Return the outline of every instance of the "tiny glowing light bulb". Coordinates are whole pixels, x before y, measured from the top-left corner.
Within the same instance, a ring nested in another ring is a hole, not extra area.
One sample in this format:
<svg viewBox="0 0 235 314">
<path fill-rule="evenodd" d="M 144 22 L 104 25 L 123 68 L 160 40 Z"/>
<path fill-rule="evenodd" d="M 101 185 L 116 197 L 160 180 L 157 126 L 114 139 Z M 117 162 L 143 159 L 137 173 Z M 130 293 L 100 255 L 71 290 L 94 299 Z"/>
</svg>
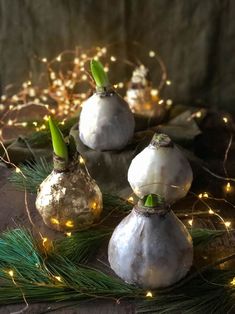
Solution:
<svg viewBox="0 0 235 314">
<path fill-rule="evenodd" d="M 11 270 L 7 273 L 12 277 L 14 276 L 14 274 L 13 270 Z"/>
<path fill-rule="evenodd" d="M 223 119 L 224 123 L 228 123 L 228 118 L 226 117 L 221 118 Z"/>
<path fill-rule="evenodd" d="M 153 296 L 151 291 L 149 291 L 146 293 L 146 297 L 148 297 L 152 298 Z"/>
<path fill-rule="evenodd" d="M 105 48 L 104 46 L 101 50 L 103 54 L 106 54 L 107 50 L 106 46 Z"/>
<path fill-rule="evenodd" d="M 108 66 L 104 67 L 104 70 L 106 73 L 109 72 L 109 68 L 107 67 Z"/>
<path fill-rule="evenodd" d="M 203 195 L 204 198 L 208 198 L 209 196 L 207 192 L 204 192 Z"/>
<path fill-rule="evenodd" d="M 151 93 L 151 96 L 157 96 L 158 94 L 158 90 L 156 89 L 152 89 L 150 93 Z"/>
<path fill-rule="evenodd" d="M 197 111 L 199 112 L 196 112 L 195 116 L 198 118 L 200 118 L 202 116 L 202 112 L 201 111 Z"/>
<path fill-rule="evenodd" d="M 231 226 L 231 222 L 229 221 L 225 221 L 224 223 L 227 228 L 229 228 Z"/>
<path fill-rule="evenodd" d="M 131 196 L 127 199 L 129 202 L 133 202 L 134 200 L 135 199 Z"/>
<path fill-rule="evenodd" d="M 114 62 L 117 60 L 115 56 L 111 56 L 110 59 L 113 63 Z"/>
<path fill-rule="evenodd" d="M 159 104 L 163 104 L 164 100 L 162 99 L 157 103 Z"/>
<path fill-rule="evenodd" d="M 73 221 L 69 220 L 65 223 L 66 226 L 70 228 L 74 227 L 74 225 Z"/>
<path fill-rule="evenodd" d="M 88 78 L 86 74 L 83 74 L 82 76 L 82 80 L 84 80 L 84 81 L 88 79 L 86 78 Z"/>
<path fill-rule="evenodd" d="M 171 85 L 173 83 L 169 80 L 167 80 L 166 83 L 167 85 Z"/>
<path fill-rule="evenodd" d="M 46 63 L 47 62 L 47 58 L 42 58 L 42 62 Z"/>
<path fill-rule="evenodd" d="M 49 120 L 49 116 L 47 115 L 46 114 L 43 118 L 43 120 L 48 121 Z"/>
<path fill-rule="evenodd" d="M 211 209 L 209 209 L 208 213 L 210 214 L 214 214 L 214 211 Z"/>
<path fill-rule="evenodd" d="M 58 62 L 61 62 L 61 55 L 58 55 L 56 59 Z"/>
<path fill-rule="evenodd" d="M 79 58 L 75 58 L 74 60 L 74 64 L 78 65 L 79 63 Z"/>
<path fill-rule="evenodd" d="M 8 120 L 7 124 L 10 126 L 14 125 L 13 124 L 13 121 L 12 120 Z"/>
<path fill-rule="evenodd" d="M 228 182 L 225 189 L 226 189 L 226 192 L 230 192 L 231 190 L 231 186 L 230 182 Z"/>
<path fill-rule="evenodd" d="M 232 286 L 235 286 L 235 276 L 230 283 Z"/>
<path fill-rule="evenodd" d="M 125 83 L 122 82 L 118 83 L 118 87 L 121 88 L 125 87 L 124 86 L 124 84 Z"/>
<path fill-rule="evenodd" d="M 72 233 L 70 232 L 68 232 L 65 234 L 69 237 L 71 237 Z"/>
<path fill-rule="evenodd" d="M 60 282 L 62 282 L 62 280 L 60 276 L 54 276 L 54 278 Z"/>
<path fill-rule="evenodd" d="M 79 163 L 81 164 L 85 164 L 85 162 L 82 156 L 79 156 Z"/>
<path fill-rule="evenodd" d="M 153 58 L 154 56 L 155 58 L 155 54 L 156 55 L 154 51 L 150 50 L 152 51 L 149 51 L 149 57 Z"/>
<path fill-rule="evenodd" d="M 44 237 L 43 238 L 43 246 L 48 240 L 48 238 Z"/>
<path fill-rule="evenodd" d="M 59 220 L 55 218 L 51 217 L 53 218 L 50 219 L 51 223 L 59 225 L 57 224 L 59 224 Z"/>
<path fill-rule="evenodd" d="M 173 103 L 172 99 L 167 99 L 166 102 L 167 106 L 171 106 Z"/>
<path fill-rule="evenodd" d="M 193 224 L 193 220 L 191 219 L 192 220 L 188 220 L 189 225 L 192 226 Z"/>
</svg>

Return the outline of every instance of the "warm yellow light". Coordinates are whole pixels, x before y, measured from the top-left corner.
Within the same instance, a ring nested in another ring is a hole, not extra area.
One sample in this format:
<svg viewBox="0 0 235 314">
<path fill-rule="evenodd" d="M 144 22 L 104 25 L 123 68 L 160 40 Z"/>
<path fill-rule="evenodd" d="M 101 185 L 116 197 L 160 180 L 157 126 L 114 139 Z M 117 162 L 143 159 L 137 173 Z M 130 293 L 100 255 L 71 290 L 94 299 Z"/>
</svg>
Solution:
<svg viewBox="0 0 235 314">
<path fill-rule="evenodd" d="M 58 55 L 56 59 L 58 62 L 61 62 L 61 55 Z"/>
<path fill-rule="evenodd" d="M 200 118 L 202 116 L 202 112 L 201 111 L 197 111 L 199 112 L 196 112 L 195 116 L 198 118 Z"/>
<path fill-rule="evenodd" d="M 55 218 L 52 217 L 50 220 L 52 224 L 57 224 L 58 225 L 59 224 L 59 220 Z"/>
<path fill-rule="evenodd" d="M 110 59 L 113 63 L 114 62 L 117 60 L 115 56 L 111 56 Z"/>
<path fill-rule="evenodd" d="M 46 63 L 47 62 L 47 58 L 42 58 L 42 62 Z"/>
<path fill-rule="evenodd" d="M 17 95 L 14 95 L 12 98 L 13 103 L 14 102 L 17 102 L 19 99 Z"/>
<path fill-rule="evenodd" d="M 231 226 L 231 222 L 229 221 L 225 221 L 224 223 L 227 228 L 229 228 Z"/>
<path fill-rule="evenodd" d="M 171 106 L 173 103 L 174 102 L 170 99 L 167 99 L 166 102 L 167 106 Z"/>
<path fill-rule="evenodd" d="M 7 97 L 6 95 L 2 95 L 1 98 L 2 101 L 4 101 L 8 98 Z"/>
<path fill-rule="evenodd" d="M 14 276 L 14 274 L 13 270 L 11 270 L 7 273 L 12 277 Z"/>
<path fill-rule="evenodd" d="M 23 88 L 27 88 L 28 87 L 28 83 L 26 82 L 25 81 L 22 85 Z"/>
<path fill-rule="evenodd" d="M 152 51 L 149 51 L 149 57 L 153 58 L 154 56 L 155 58 L 155 54 L 156 55 L 154 51 L 150 50 Z"/>
<path fill-rule="evenodd" d="M 153 296 L 152 292 L 150 291 L 149 290 L 146 294 L 146 297 L 148 297 L 152 298 Z"/>
<path fill-rule="evenodd" d="M 104 67 L 104 70 L 106 73 L 109 72 L 109 68 L 107 67 L 108 66 Z"/>
<path fill-rule="evenodd" d="M 189 225 L 191 225 L 192 227 L 193 223 L 193 220 L 191 219 L 192 220 L 188 220 Z"/>
<path fill-rule="evenodd" d="M 235 276 L 230 283 L 232 286 L 235 286 Z"/>
<path fill-rule="evenodd" d="M 84 80 L 84 81 L 88 79 L 86 78 L 88 78 L 86 74 L 83 74 L 82 76 L 82 80 Z"/>
<path fill-rule="evenodd" d="M 79 156 L 79 163 L 81 164 L 85 164 L 85 162 L 82 156 Z"/>
<path fill-rule="evenodd" d="M 69 237 L 71 237 L 72 233 L 70 232 L 68 232 L 65 234 Z"/>
<path fill-rule="evenodd" d="M 105 48 L 104 46 L 101 50 L 103 54 L 106 54 L 107 50 L 106 46 Z"/>
<path fill-rule="evenodd" d="M 50 78 L 53 80 L 57 79 L 56 78 L 56 76 L 55 72 L 51 72 L 50 74 Z"/>
<path fill-rule="evenodd" d="M 21 172 L 20 168 L 16 167 L 15 170 L 16 173 L 20 173 Z"/>
<path fill-rule="evenodd" d="M 170 80 L 167 80 L 166 83 L 167 85 L 171 85 L 172 84 Z"/>
<path fill-rule="evenodd" d="M 209 209 L 208 213 L 210 214 L 214 214 L 214 211 L 211 209 Z"/>
<path fill-rule="evenodd" d="M 86 59 L 87 57 L 87 56 L 84 52 L 81 56 L 82 59 Z"/>
<path fill-rule="evenodd" d="M 7 124 L 10 126 L 14 125 L 13 124 L 13 121 L 12 120 L 8 120 Z"/>
<path fill-rule="evenodd" d="M 118 83 L 118 87 L 121 88 L 125 87 L 124 86 L 124 84 L 125 83 L 122 82 Z"/>
<path fill-rule="evenodd" d="M 158 90 L 156 89 L 152 89 L 150 93 L 151 93 L 151 96 L 157 96 L 158 94 Z"/>
<path fill-rule="evenodd" d="M 46 114 L 43 118 L 43 120 L 48 121 L 49 120 L 49 116 L 47 115 Z"/>
<path fill-rule="evenodd" d="M 45 130 L 46 129 L 46 125 L 43 124 L 39 129 L 41 130 Z"/>
<path fill-rule="evenodd" d="M 62 280 L 60 276 L 54 276 L 54 278 L 60 282 L 62 282 Z"/>
<path fill-rule="evenodd" d="M 230 192 L 231 190 L 231 185 L 229 181 L 226 186 L 226 192 Z"/>
<path fill-rule="evenodd" d="M 134 200 L 135 199 L 131 196 L 127 199 L 129 202 L 133 202 Z"/>
<path fill-rule="evenodd" d="M 65 223 L 66 226 L 70 228 L 74 227 L 74 225 L 73 221 L 69 220 Z"/>
<path fill-rule="evenodd" d="M 228 118 L 227 117 L 223 117 L 224 124 L 225 123 L 229 122 L 228 121 Z"/>
<path fill-rule="evenodd" d="M 74 60 L 74 64 L 78 65 L 79 63 L 79 58 L 75 58 Z"/>
<path fill-rule="evenodd" d="M 164 100 L 162 99 L 157 103 L 159 104 L 163 104 Z"/>
</svg>

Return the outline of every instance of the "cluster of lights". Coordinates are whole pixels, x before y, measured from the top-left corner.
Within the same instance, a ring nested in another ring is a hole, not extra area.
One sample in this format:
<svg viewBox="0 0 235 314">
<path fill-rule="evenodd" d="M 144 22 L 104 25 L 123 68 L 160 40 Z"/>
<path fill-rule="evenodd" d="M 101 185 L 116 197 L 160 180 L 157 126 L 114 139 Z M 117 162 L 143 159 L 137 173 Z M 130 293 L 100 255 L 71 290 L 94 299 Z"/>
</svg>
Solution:
<svg viewBox="0 0 235 314">
<path fill-rule="evenodd" d="M 43 84 L 34 85 L 31 80 L 23 82 L 20 91 L 13 95 L 9 89 L 1 96 L 0 105 L 0 113 L 1 117 L 0 124 L 0 134 L 2 138 L 3 128 L 15 126 L 24 128 L 29 127 L 33 128 L 37 131 L 42 131 L 46 129 L 46 122 L 30 121 L 22 121 L 19 117 L 19 112 L 27 107 L 29 111 L 32 106 L 38 106 L 44 108 L 45 114 L 44 118 L 50 115 L 57 117 L 63 125 L 65 119 L 77 113 L 80 109 L 84 100 L 89 97 L 94 86 L 94 84 L 88 71 L 89 66 L 89 62 L 92 58 L 96 60 L 100 59 L 104 65 L 104 70 L 108 72 L 112 63 L 119 61 L 128 64 L 132 64 L 126 60 L 122 60 L 113 55 L 109 55 L 107 47 L 96 47 L 87 51 L 77 48 L 74 50 L 66 50 L 50 61 L 45 57 L 38 60 L 43 64 L 44 70 L 41 76 L 43 79 Z M 164 85 L 171 85 L 172 83 L 167 77 L 166 68 L 163 62 L 159 56 L 155 51 L 151 50 L 148 53 L 149 57 L 154 59 L 160 66 L 162 74 L 161 83 L 156 87 L 152 87 L 151 92 L 151 97 L 159 97 L 159 92 Z M 172 105 L 172 99 L 163 100 L 159 98 L 158 103 L 162 106 L 164 102 L 167 107 Z M 128 85 L 124 82 L 115 83 L 113 88 L 122 89 Z"/>
</svg>

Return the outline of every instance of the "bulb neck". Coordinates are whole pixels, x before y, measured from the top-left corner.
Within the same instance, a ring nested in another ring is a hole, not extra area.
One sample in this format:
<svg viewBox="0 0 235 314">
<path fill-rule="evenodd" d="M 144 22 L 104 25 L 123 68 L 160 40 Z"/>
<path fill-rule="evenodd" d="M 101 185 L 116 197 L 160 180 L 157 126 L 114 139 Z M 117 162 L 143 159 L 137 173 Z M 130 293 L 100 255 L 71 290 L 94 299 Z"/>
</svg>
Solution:
<svg viewBox="0 0 235 314">
<path fill-rule="evenodd" d="M 100 87 L 96 86 L 96 94 L 100 96 L 101 97 L 111 96 L 115 93 L 111 86 L 110 85 L 108 86 L 104 86 Z"/>
<path fill-rule="evenodd" d="M 164 147 L 173 147 L 174 145 L 174 144 L 168 135 L 161 133 L 159 134 L 154 134 L 154 135 L 150 143 L 150 146 L 159 149 L 157 148 Z"/>
<path fill-rule="evenodd" d="M 134 211 L 139 214 L 145 216 L 157 215 L 161 217 L 163 217 L 171 211 L 171 210 L 170 206 L 165 204 L 165 202 L 159 202 L 156 206 L 152 207 L 145 206 L 143 200 L 139 200 L 137 204 L 134 208 Z"/>
<path fill-rule="evenodd" d="M 68 161 L 63 158 L 60 157 L 55 154 L 53 154 L 53 167 L 55 172 L 59 172 L 59 173 L 63 172 L 67 172 L 68 170 L 68 165 L 69 165 Z"/>
</svg>

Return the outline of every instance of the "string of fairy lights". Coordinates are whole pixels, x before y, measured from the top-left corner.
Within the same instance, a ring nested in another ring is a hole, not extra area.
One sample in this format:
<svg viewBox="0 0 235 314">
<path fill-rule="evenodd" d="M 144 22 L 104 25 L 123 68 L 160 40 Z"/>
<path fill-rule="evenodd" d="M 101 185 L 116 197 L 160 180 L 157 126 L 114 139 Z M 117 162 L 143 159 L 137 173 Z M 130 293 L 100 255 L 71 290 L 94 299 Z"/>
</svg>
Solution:
<svg viewBox="0 0 235 314">
<path fill-rule="evenodd" d="M 38 132 L 46 129 L 45 121 L 47 121 L 49 114 L 55 116 L 63 125 L 66 119 L 79 112 L 82 106 L 83 101 L 90 95 L 94 87 L 93 81 L 88 70 L 88 64 L 91 59 L 100 59 L 105 66 L 104 70 L 108 73 L 113 63 L 122 62 L 130 64 L 129 60 L 121 60 L 118 56 L 108 54 L 108 47 L 96 47 L 86 51 L 80 48 L 73 50 L 67 50 L 62 52 L 50 61 L 45 57 L 37 59 L 44 65 L 44 70 L 37 85 L 30 80 L 24 81 L 18 92 L 12 95 L 11 88 L 6 88 L 5 93 L 1 96 L 0 111 L 0 143 L 4 150 L 6 158 L 0 157 L 1 160 L 10 165 L 25 178 L 24 174 L 18 166 L 11 162 L 7 150 L 4 145 L 4 128 L 9 127 L 30 127 Z M 232 222 L 228 220 L 224 220 L 221 215 L 207 203 L 207 200 L 222 201 L 235 208 L 235 205 L 222 198 L 215 198 L 208 192 L 203 192 L 197 195 L 191 192 L 197 199 L 192 206 L 191 218 L 187 221 L 189 226 L 193 227 L 194 217 L 199 211 L 193 211 L 198 201 L 207 208 L 199 213 L 218 217 L 228 231 L 232 228 Z M 171 99 L 166 100 L 160 97 L 160 92 L 163 86 L 169 86 L 173 83 L 168 79 L 166 68 L 160 56 L 152 49 L 147 52 L 147 57 L 154 59 L 160 67 L 161 73 L 161 79 L 159 84 L 151 87 L 151 96 L 158 99 L 158 105 L 165 105 L 168 109 L 173 103 Z M 20 117 L 20 111 L 29 109 L 33 106 L 39 108 L 43 108 L 44 113 L 41 121 L 23 121 Z M 232 136 L 225 152 L 223 163 L 224 167 L 225 177 L 219 177 L 228 182 L 224 187 L 225 193 L 232 193 L 233 189 L 232 183 L 235 179 L 229 178 L 226 167 L 226 163 L 233 139 Z M 50 246 L 50 240 L 39 232 L 42 240 L 43 247 L 47 250 Z M 123 81 L 114 83 L 114 88 L 119 90 L 126 89 L 127 83 Z M 25 189 L 25 206 L 30 222 L 35 226 L 31 217 L 27 199 L 27 193 Z M 201 109 L 191 114 L 191 118 L 200 119 L 203 114 Z M 222 115 L 221 121 L 227 126 L 231 123 L 231 117 Z M 14 270 L 10 269 L 7 272 L 13 283 L 18 286 L 14 279 Z M 150 291 L 146 291 L 146 298 L 152 298 L 154 294 Z M 134 203 L 135 198 L 131 195 L 127 199 L 130 203 Z M 62 282 L 61 276 L 53 276 L 58 282 Z M 235 277 L 229 284 L 235 287 Z M 28 304 L 22 291 L 22 295 L 27 308 Z M 85 164 L 84 158 L 80 157 L 80 163 Z M 66 232 L 66 236 L 70 237 L 73 232 Z M 70 221 L 66 227 L 74 226 Z M 208 170 L 211 174 L 216 176 L 218 175 L 212 173 Z M 45 87 L 45 80 L 47 83 Z"/>
<path fill-rule="evenodd" d="M 21 87 L 18 92 L 12 95 L 13 85 L 8 86 L 1 97 L 0 110 L 0 136 L 4 139 L 4 128 L 13 126 L 25 128 L 30 127 L 37 131 L 46 130 L 46 124 L 40 121 L 31 121 L 23 120 L 19 117 L 22 110 L 29 110 L 34 107 L 43 109 L 44 114 L 41 120 L 47 121 L 48 115 L 54 115 L 62 125 L 67 118 L 79 112 L 82 106 L 83 101 L 88 98 L 94 88 L 94 84 L 89 71 L 89 62 L 91 59 L 100 60 L 104 65 L 104 70 L 108 73 L 113 64 L 126 65 L 130 66 L 134 69 L 138 64 L 118 57 L 108 53 L 108 47 L 97 47 L 84 51 L 84 49 L 78 47 L 74 50 L 65 50 L 50 61 L 45 57 L 36 59 L 43 65 L 44 69 L 36 85 L 30 80 L 23 82 Z M 160 69 L 160 82 L 151 87 L 151 96 L 157 99 L 159 106 L 164 104 L 168 107 L 172 105 L 172 99 L 165 100 L 159 97 L 160 90 L 165 86 L 170 86 L 172 82 L 168 79 L 165 65 L 160 56 L 154 50 L 146 51 L 147 57 L 153 60 Z M 121 81 L 119 82 L 114 82 L 113 87 L 118 90 L 124 90 L 127 86 L 127 82 Z"/>
</svg>

